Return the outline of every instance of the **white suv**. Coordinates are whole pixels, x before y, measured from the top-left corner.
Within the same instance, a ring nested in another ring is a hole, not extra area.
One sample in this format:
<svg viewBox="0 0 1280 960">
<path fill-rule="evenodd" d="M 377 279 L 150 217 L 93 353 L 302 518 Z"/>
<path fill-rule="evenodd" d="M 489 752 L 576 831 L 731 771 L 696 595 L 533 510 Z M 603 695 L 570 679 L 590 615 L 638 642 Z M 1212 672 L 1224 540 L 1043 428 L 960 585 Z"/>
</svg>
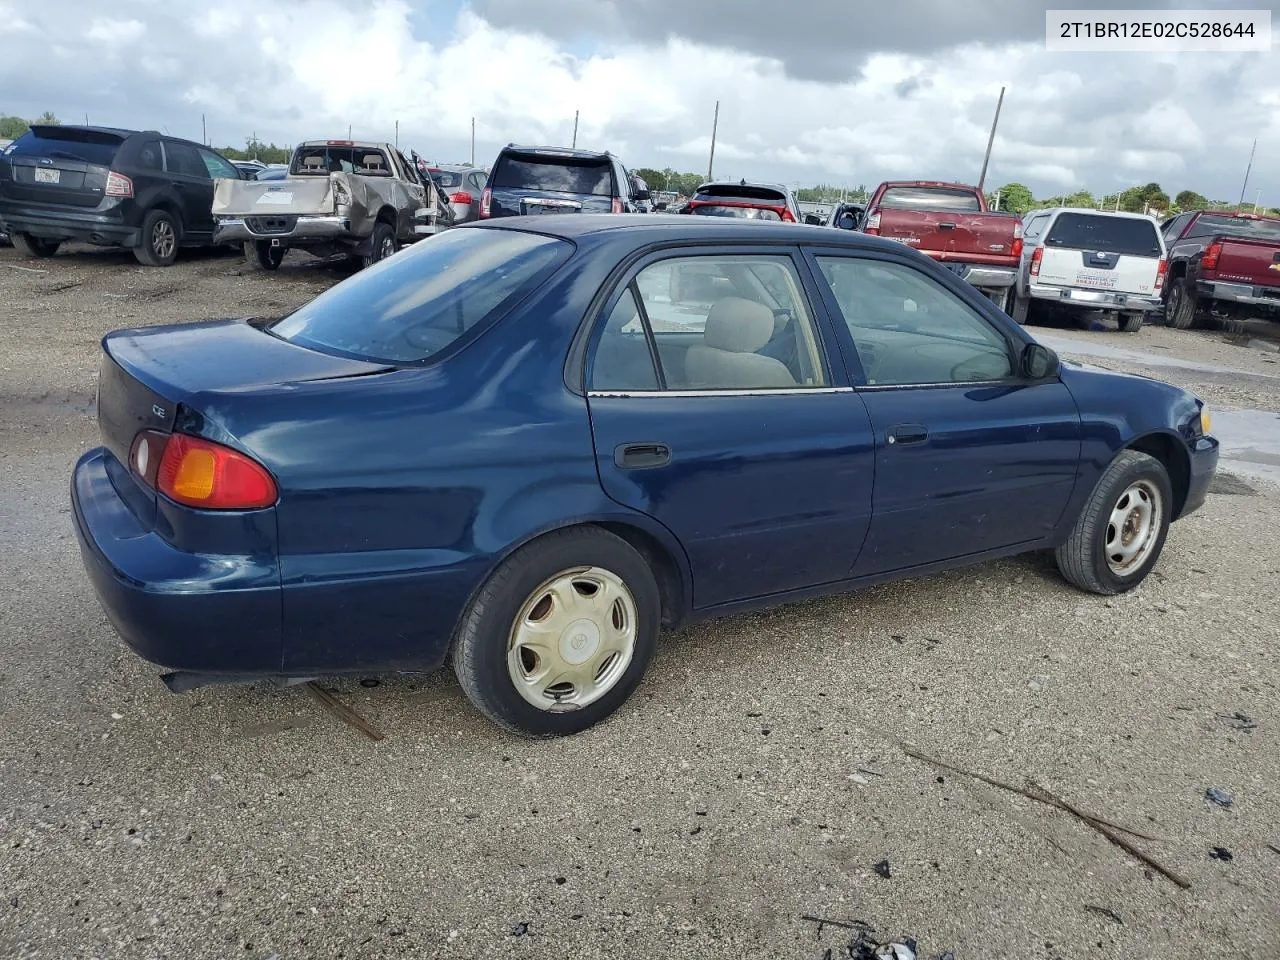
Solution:
<svg viewBox="0 0 1280 960">
<path fill-rule="evenodd" d="M 1165 245 L 1155 218 L 1138 214 L 1103 212 L 1090 209 L 1055 208 L 1032 211 L 1024 217 L 1022 257 L 1017 277 L 1012 314 L 1017 323 L 1025 323 L 1031 300 L 1052 301 L 1061 307 L 1084 311 L 1103 311 L 1116 316 L 1120 329 L 1132 333 L 1141 328 L 1145 314 L 1160 309 L 1167 265 Z"/>
</svg>

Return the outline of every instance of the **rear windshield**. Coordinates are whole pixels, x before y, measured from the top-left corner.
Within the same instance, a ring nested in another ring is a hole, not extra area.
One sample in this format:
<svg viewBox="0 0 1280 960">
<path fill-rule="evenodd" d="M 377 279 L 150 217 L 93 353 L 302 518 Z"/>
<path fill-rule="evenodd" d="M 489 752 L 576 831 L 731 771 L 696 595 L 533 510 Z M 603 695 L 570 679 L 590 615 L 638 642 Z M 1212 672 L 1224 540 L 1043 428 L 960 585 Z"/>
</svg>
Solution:
<svg viewBox="0 0 1280 960">
<path fill-rule="evenodd" d="M 690 212 L 695 215 L 707 216 L 730 217 L 774 221 L 781 221 L 781 217 L 778 212 L 769 209 L 754 207 L 711 205 L 700 205 L 693 208 Z"/>
<path fill-rule="evenodd" d="M 952 188 L 899 186 L 887 188 L 879 200 L 879 207 L 890 209 L 925 210 L 941 210 L 967 212 L 981 212 L 978 196 L 972 191 Z"/>
<path fill-rule="evenodd" d="M 786 194 L 774 188 L 757 186 L 746 184 L 706 184 L 698 188 L 696 198 L 700 199 L 704 197 L 733 197 L 754 200 L 760 200 L 779 205 L 784 204 L 786 200 Z"/>
<path fill-rule="evenodd" d="M 608 197 L 613 195 L 612 164 L 607 160 L 584 160 L 556 157 L 537 157 L 505 155 L 499 158 L 493 173 L 492 185 L 496 188 L 509 188 L 591 195 Z"/>
<path fill-rule="evenodd" d="M 453 188 L 461 185 L 462 181 L 462 174 L 451 171 L 439 171 L 429 174 L 441 188 Z"/>
<path fill-rule="evenodd" d="M 385 154 L 377 148 L 325 145 L 299 147 L 293 159 L 290 173 L 305 175 L 328 175 L 331 171 L 370 176 L 392 176 L 393 168 Z"/>
<path fill-rule="evenodd" d="M 281 339 L 317 350 L 390 363 L 414 363 L 430 359 L 515 302 L 564 260 L 572 248 L 567 241 L 527 233 L 496 229 L 455 229 L 418 243 L 396 255 L 341 282 L 289 316 L 266 328 Z"/>
<path fill-rule="evenodd" d="M 1046 245 L 1101 251 L 1138 256 L 1157 257 L 1161 255 L 1159 236 L 1155 223 L 1143 219 L 1072 213 L 1065 213 L 1058 216 L 1044 241 Z"/>
<path fill-rule="evenodd" d="M 8 157 L 20 156 L 78 161 L 103 166 L 111 166 L 122 140 L 116 135 L 65 128 L 42 127 L 30 130 L 13 142 L 5 151 Z"/>
<path fill-rule="evenodd" d="M 1255 219 L 1238 217 L 1212 215 L 1199 217 L 1187 233 L 1186 237 L 1199 237 L 1213 235 L 1221 235 L 1272 241 L 1280 241 L 1280 221 Z"/>
</svg>

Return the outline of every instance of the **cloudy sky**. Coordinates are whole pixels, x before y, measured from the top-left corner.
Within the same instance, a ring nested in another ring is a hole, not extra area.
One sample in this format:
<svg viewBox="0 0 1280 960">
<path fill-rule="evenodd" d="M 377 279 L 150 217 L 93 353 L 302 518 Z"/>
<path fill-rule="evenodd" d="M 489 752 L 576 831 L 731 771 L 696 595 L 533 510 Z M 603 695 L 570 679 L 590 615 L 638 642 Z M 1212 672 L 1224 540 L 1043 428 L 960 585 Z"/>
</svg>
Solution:
<svg viewBox="0 0 1280 960">
<path fill-rule="evenodd" d="M 976 180 L 998 91 L 1008 86 L 988 184 L 1022 180 L 1039 196 L 1084 188 L 1100 194 L 1156 179 L 1171 194 L 1186 187 L 1232 202 L 1238 197 L 1251 141 L 1259 139 L 1247 200 L 1280 206 L 1280 57 L 1275 53 L 1092 54 L 1048 53 L 1044 48 L 1044 9 L 1109 5 L 1027 0 L 896 0 L 890 3 L 814 0 L 222 0 L 180 3 L 163 0 L 0 0 L 0 112 L 32 116 L 49 109 L 65 120 L 157 129 L 199 140 L 203 112 L 213 144 L 242 144 L 251 133 L 278 143 L 345 134 L 391 140 L 398 119 L 400 144 L 441 162 L 467 159 L 472 117 L 476 118 L 476 159 L 487 164 L 505 142 L 568 144 L 575 109 L 581 111 L 578 145 L 613 150 L 630 166 L 705 171 L 714 102 L 721 100 L 716 173 L 803 183 L 874 184 L 888 176 Z M 1270 9 L 1279 29 L 1276 0 L 1201 1 L 1183 6 Z M 1178 5 L 1127 0 L 1127 7 Z"/>
</svg>

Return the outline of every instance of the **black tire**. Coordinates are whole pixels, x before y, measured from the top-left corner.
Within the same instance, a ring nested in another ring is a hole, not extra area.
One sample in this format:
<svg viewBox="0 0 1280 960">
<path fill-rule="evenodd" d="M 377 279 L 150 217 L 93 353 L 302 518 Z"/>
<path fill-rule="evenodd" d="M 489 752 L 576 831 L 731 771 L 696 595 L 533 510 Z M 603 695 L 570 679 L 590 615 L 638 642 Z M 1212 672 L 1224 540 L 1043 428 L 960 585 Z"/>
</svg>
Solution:
<svg viewBox="0 0 1280 960">
<path fill-rule="evenodd" d="M 549 533 L 516 551 L 498 567 L 471 602 L 459 627 L 452 653 L 453 668 L 463 690 L 472 704 L 491 720 L 510 731 L 529 737 L 554 737 L 580 732 L 603 720 L 619 708 L 641 680 L 654 653 L 661 615 L 660 595 L 654 575 L 645 559 L 625 541 L 601 528 L 587 526 Z M 599 568 L 615 575 L 629 591 L 636 610 L 635 639 L 630 662 L 602 696 L 578 709 L 556 712 L 537 707 L 521 694 L 508 667 L 508 653 L 516 620 L 538 590 L 556 576 L 586 567 Z"/>
<path fill-rule="evenodd" d="M 14 232 L 10 238 L 13 245 L 20 254 L 29 258 L 48 258 L 55 255 L 62 241 L 38 237 L 26 233 Z"/>
<path fill-rule="evenodd" d="M 282 245 L 273 247 L 269 241 L 246 241 L 244 245 L 244 252 L 246 261 L 251 268 L 267 271 L 277 270 L 281 264 L 287 251 L 286 247 Z"/>
<path fill-rule="evenodd" d="M 1142 328 L 1144 320 L 1143 312 L 1126 312 L 1119 315 L 1119 328 L 1122 332 L 1129 333 L 1136 333 Z"/>
<path fill-rule="evenodd" d="M 375 225 L 371 238 L 369 253 L 363 255 L 362 260 L 363 266 L 367 268 L 395 253 L 397 248 L 394 230 L 391 225 L 383 221 L 378 221 Z"/>
<path fill-rule="evenodd" d="M 1014 321 L 1020 325 L 1025 325 L 1028 317 L 1030 302 L 1030 298 L 1021 296 L 1015 291 L 1013 295 L 1012 306 L 1010 314 Z"/>
<path fill-rule="evenodd" d="M 987 293 L 988 298 L 1007 314 L 1011 314 L 1013 299 L 1015 295 L 1014 288 L 1010 287 L 999 291 L 992 291 Z"/>
<path fill-rule="evenodd" d="M 1185 280 L 1176 280 L 1170 289 L 1168 301 L 1165 308 L 1166 316 L 1166 325 L 1178 329 L 1189 329 L 1197 325 L 1198 304 L 1195 292 L 1189 288 Z"/>
<path fill-rule="evenodd" d="M 171 265 L 176 259 L 181 240 L 181 228 L 175 217 L 167 211 L 157 208 L 148 212 L 143 220 L 140 232 L 140 243 L 133 251 L 136 258 L 143 265 L 155 267 L 166 267 Z"/>
<path fill-rule="evenodd" d="M 1165 466 L 1153 457 L 1133 450 L 1126 450 L 1119 453 L 1104 472 L 1077 519 L 1067 540 L 1054 551 L 1057 564 L 1064 578 L 1081 590 L 1103 595 L 1112 595 L 1133 589 L 1145 578 L 1158 561 L 1168 532 L 1172 508 L 1172 488 Z M 1119 530 L 1112 522 L 1113 513 L 1128 511 L 1130 517 L 1139 512 L 1144 495 L 1150 508 L 1154 530 L 1148 525 L 1147 535 L 1154 538 L 1144 552 L 1135 558 L 1132 568 L 1116 571 L 1108 557 L 1108 545 L 1117 550 L 1128 527 L 1127 521 Z M 1158 494 L 1158 503 L 1151 503 L 1151 491 Z"/>
</svg>

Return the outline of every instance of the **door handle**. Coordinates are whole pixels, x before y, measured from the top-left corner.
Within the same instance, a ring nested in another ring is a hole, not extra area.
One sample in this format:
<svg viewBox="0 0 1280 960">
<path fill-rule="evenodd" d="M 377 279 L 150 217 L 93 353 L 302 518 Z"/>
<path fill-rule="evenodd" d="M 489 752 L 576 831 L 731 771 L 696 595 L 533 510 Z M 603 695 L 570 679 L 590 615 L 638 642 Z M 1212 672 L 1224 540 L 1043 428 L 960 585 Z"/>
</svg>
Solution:
<svg viewBox="0 0 1280 960">
<path fill-rule="evenodd" d="M 623 469 L 648 469 L 667 465 L 671 459 L 671 450 L 667 444 L 656 442 L 646 442 L 644 443 L 631 443 L 620 445 L 615 449 L 614 460 L 616 465 Z"/>
<path fill-rule="evenodd" d="M 904 444 L 919 443 L 928 439 L 928 428 L 921 424 L 900 424 L 890 428 L 886 440 L 890 444 Z"/>
<path fill-rule="evenodd" d="M 938 226 L 940 230 L 954 230 L 957 225 L 955 222 L 943 221 L 939 222 Z"/>
</svg>

